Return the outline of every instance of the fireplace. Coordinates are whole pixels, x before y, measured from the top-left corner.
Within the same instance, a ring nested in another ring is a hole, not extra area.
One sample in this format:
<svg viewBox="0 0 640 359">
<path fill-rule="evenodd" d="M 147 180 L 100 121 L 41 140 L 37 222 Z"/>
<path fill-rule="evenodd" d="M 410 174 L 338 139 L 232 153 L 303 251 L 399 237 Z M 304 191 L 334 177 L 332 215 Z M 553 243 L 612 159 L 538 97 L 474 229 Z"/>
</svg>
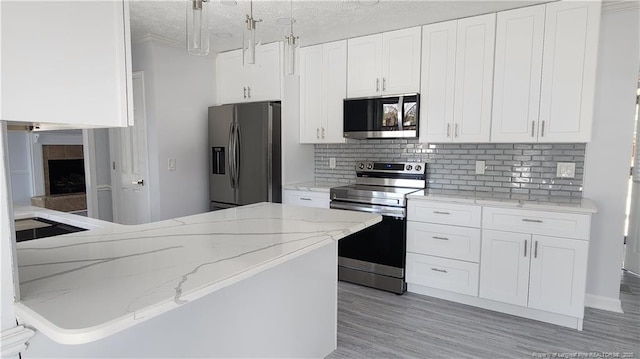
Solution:
<svg viewBox="0 0 640 359">
<path fill-rule="evenodd" d="M 83 145 L 42 145 L 43 165 L 43 174 L 45 195 L 31 198 L 32 205 L 67 212 L 76 212 L 86 210 L 86 190 L 83 151 Z"/>
<path fill-rule="evenodd" d="M 84 193 L 86 190 L 85 184 L 84 161 L 83 159 L 49 159 L 48 162 L 50 195 L 59 194 Z"/>
</svg>

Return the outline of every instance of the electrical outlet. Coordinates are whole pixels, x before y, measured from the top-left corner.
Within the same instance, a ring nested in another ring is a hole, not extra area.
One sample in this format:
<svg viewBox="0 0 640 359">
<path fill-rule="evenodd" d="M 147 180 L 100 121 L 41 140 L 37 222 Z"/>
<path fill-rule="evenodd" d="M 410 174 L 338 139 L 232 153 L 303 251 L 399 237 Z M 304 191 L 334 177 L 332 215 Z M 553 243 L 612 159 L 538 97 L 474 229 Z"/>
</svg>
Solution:
<svg viewBox="0 0 640 359">
<path fill-rule="evenodd" d="M 176 159 L 174 158 L 169 158 L 168 161 L 168 170 L 171 171 L 175 171 L 176 169 Z"/>
<path fill-rule="evenodd" d="M 329 168 L 333 169 L 336 168 L 336 158 L 332 157 L 329 160 Z"/>
<path fill-rule="evenodd" d="M 557 164 L 557 168 L 556 177 L 569 178 L 574 178 L 575 176 L 575 163 L 562 162 L 558 162 Z"/>
<path fill-rule="evenodd" d="M 485 174 L 485 161 L 476 161 L 475 164 L 475 174 L 479 174 L 480 175 Z"/>
</svg>

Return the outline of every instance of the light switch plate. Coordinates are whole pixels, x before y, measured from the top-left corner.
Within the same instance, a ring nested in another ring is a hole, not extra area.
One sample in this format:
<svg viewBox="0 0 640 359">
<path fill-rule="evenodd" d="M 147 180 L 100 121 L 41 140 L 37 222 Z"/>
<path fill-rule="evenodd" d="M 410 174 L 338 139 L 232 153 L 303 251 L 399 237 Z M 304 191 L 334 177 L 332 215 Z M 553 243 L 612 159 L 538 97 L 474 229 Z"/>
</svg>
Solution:
<svg viewBox="0 0 640 359">
<path fill-rule="evenodd" d="M 479 174 L 480 175 L 485 174 L 485 161 L 476 161 L 475 164 L 475 174 Z"/>
<path fill-rule="evenodd" d="M 176 159 L 174 158 L 169 158 L 168 161 L 168 170 L 171 171 L 175 171 L 176 169 Z"/>
<path fill-rule="evenodd" d="M 575 176 L 575 163 L 563 162 L 558 162 L 557 165 L 557 170 L 556 175 L 557 177 L 568 178 L 574 178 Z"/>
<path fill-rule="evenodd" d="M 329 168 L 333 169 L 336 168 L 336 158 L 332 157 L 329 160 Z"/>
</svg>

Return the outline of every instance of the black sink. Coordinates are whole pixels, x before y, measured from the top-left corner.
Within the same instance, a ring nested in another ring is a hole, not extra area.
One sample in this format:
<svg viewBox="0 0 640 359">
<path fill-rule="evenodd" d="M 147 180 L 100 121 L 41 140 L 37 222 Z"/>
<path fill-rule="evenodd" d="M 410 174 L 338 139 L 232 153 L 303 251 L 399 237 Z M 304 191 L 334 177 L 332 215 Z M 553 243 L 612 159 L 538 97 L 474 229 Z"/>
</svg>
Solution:
<svg viewBox="0 0 640 359">
<path fill-rule="evenodd" d="M 19 242 L 43 238 L 82 231 L 88 230 L 86 229 L 77 227 L 43 218 L 28 218 L 28 219 L 15 220 L 16 228 L 16 241 Z"/>
</svg>

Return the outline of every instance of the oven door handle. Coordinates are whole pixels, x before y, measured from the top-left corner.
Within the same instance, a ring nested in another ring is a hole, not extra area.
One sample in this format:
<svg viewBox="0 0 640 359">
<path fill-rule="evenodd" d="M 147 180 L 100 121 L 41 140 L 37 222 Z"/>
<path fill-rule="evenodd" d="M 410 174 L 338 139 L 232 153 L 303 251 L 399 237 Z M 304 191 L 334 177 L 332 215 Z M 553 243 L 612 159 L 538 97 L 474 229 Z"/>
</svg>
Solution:
<svg viewBox="0 0 640 359">
<path fill-rule="evenodd" d="M 373 213 L 378 214 L 385 216 L 403 219 L 406 217 L 404 208 L 399 208 L 395 211 L 381 208 L 364 205 L 353 204 L 345 203 L 338 203 L 332 201 L 330 204 L 330 208 L 335 209 L 351 210 L 356 211 Z"/>
</svg>

